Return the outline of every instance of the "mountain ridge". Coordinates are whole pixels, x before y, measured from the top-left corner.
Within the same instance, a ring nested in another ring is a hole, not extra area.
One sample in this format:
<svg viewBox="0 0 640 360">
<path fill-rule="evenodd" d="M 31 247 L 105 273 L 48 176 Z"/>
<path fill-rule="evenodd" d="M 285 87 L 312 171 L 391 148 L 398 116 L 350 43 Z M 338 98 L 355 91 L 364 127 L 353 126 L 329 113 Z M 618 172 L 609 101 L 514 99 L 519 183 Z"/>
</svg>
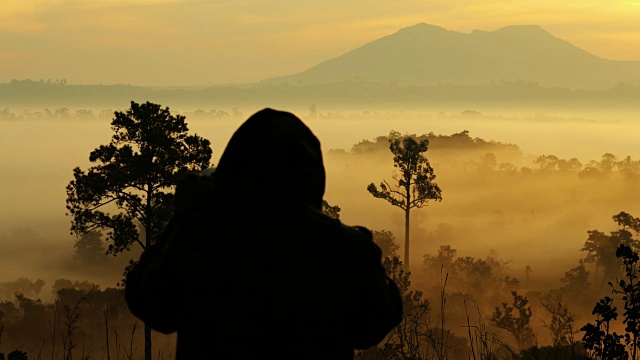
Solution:
<svg viewBox="0 0 640 360">
<path fill-rule="evenodd" d="M 468 85 L 487 84 L 503 81 L 528 81 L 549 87 L 565 87 L 577 89 L 600 89 L 609 88 L 621 82 L 640 85 L 640 61 L 615 61 L 598 57 L 552 34 L 538 25 L 509 25 L 493 31 L 474 30 L 470 33 L 463 33 L 426 23 L 420 23 L 399 30 L 351 50 L 342 55 L 322 62 L 317 65 L 299 73 L 262 80 L 258 84 L 277 84 L 288 83 L 300 85 L 305 84 L 337 82 L 353 79 L 363 79 L 371 81 L 404 85 L 435 85 L 439 84 Z"/>
</svg>

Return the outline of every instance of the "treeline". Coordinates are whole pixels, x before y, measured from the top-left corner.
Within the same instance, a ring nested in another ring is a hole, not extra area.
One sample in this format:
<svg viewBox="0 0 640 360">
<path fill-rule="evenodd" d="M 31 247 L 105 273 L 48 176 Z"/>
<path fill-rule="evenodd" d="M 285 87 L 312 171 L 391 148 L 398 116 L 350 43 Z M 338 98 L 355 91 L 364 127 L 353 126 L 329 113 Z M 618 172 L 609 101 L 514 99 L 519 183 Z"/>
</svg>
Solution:
<svg viewBox="0 0 640 360">
<path fill-rule="evenodd" d="M 99 358 L 131 359 L 141 357 L 142 324 L 131 315 L 125 302 L 123 288 L 109 288 L 101 290 L 99 285 L 84 281 L 73 281 L 66 279 L 57 279 L 51 288 L 54 300 L 45 302 L 39 299 L 45 284 L 43 280 L 31 281 L 25 278 L 20 278 L 15 281 L 0 284 L 3 299 L 0 303 L 0 353 L 8 353 L 8 359 L 79 359 L 85 360 Z M 158 359 L 169 359 L 173 357 L 175 343 L 172 338 L 164 337 L 158 347 Z"/>
<path fill-rule="evenodd" d="M 368 359 L 528 359 L 637 359 L 640 346 L 640 285 L 638 281 L 640 241 L 634 237 L 640 234 L 640 219 L 621 211 L 612 217 L 619 229 L 606 234 L 597 230 L 588 230 L 589 235 L 581 250 L 586 254 L 575 267 L 568 269 L 559 279 L 560 287 L 532 288 L 528 279 L 533 270 L 527 266 L 524 282 L 510 276 L 509 262 L 491 254 L 484 258 L 457 255 L 457 250 L 447 245 L 441 245 L 436 255 L 424 254 L 421 270 L 413 274 L 404 269 L 394 250 L 386 252 L 385 267 L 399 286 L 404 298 L 404 320 L 382 343 L 361 353 L 359 358 Z M 601 272 L 601 279 L 593 278 L 584 265 L 592 262 Z"/>
<path fill-rule="evenodd" d="M 174 106 L 226 106 L 233 104 L 240 106 L 257 103 L 282 104 L 297 106 L 315 103 L 323 105 L 363 105 L 372 104 L 390 106 L 422 106 L 429 105 L 488 104 L 519 106 L 541 105 L 578 108 L 611 107 L 637 108 L 638 104 L 636 100 L 640 94 L 640 87 L 621 83 L 609 90 L 580 90 L 565 88 L 548 88 L 529 81 L 501 82 L 479 85 L 459 85 L 445 84 L 425 86 L 403 86 L 393 83 L 379 83 L 357 78 L 340 82 L 304 85 L 284 83 L 276 85 L 269 84 L 221 85 L 206 87 L 188 87 L 154 88 L 122 84 L 114 85 L 72 85 L 63 80 L 53 81 L 14 80 L 0 85 L 0 99 L 9 106 L 38 105 L 42 106 L 63 105 L 71 108 L 80 105 L 100 106 L 126 103 L 132 99 L 145 99 L 161 103 L 170 103 Z"/>
<path fill-rule="evenodd" d="M 110 109 L 105 109 L 96 111 L 89 109 L 78 109 L 72 110 L 65 107 L 52 109 L 47 108 L 33 111 L 26 109 L 21 112 L 16 112 L 6 108 L 0 110 L 0 121 L 5 120 L 76 120 L 85 121 L 92 120 L 109 121 L 113 119 L 114 114 L 114 110 Z M 192 111 L 178 113 L 191 119 L 202 120 L 214 120 L 239 119 L 243 117 L 243 113 L 236 108 L 234 108 L 229 111 L 214 109 L 205 110 L 199 109 Z"/>
<path fill-rule="evenodd" d="M 630 180 L 636 180 L 640 178 L 640 159 L 634 159 L 628 155 L 622 158 L 610 153 L 604 153 L 600 159 L 590 160 L 584 163 L 575 158 L 562 158 L 555 155 L 540 155 L 531 160 L 526 158 L 517 145 L 513 144 L 494 141 L 489 141 L 476 137 L 472 137 L 468 130 L 448 135 L 437 134 L 431 133 L 419 135 L 408 135 L 419 141 L 425 139 L 429 141 L 429 156 L 433 164 L 440 170 L 451 168 L 470 170 L 486 174 L 494 172 L 529 175 L 535 173 L 549 174 L 558 173 L 573 173 L 580 179 L 605 179 L 616 173 Z M 379 136 L 371 140 L 365 139 L 356 144 L 348 151 L 341 149 L 330 149 L 329 154 L 333 156 L 387 154 L 389 147 L 389 139 L 395 136 L 401 136 L 398 132 L 392 131 L 390 135 Z"/>
<path fill-rule="evenodd" d="M 498 359 L 586 359 L 587 351 L 582 345 L 581 329 L 589 320 L 577 316 L 586 307 L 592 307 L 602 292 L 591 288 L 590 273 L 583 264 L 597 260 L 597 266 L 603 269 L 602 281 L 613 280 L 622 275 L 625 268 L 622 260 L 616 257 L 616 248 L 622 243 L 638 250 L 640 242 L 633 239 L 632 232 L 638 229 L 639 220 L 625 213 L 613 216 L 622 228 L 607 235 L 593 229 L 582 250 L 589 255 L 574 268 L 568 269 L 560 279 L 561 286 L 544 290 L 531 287 L 528 278 L 532 270 L 528 269 L 525 279 L 520 280 L 510 275 L 509 261 L 490 254 L 483 258 L 459 255 L 457 250 L 447 245 L 440 246 L 436 255 L 424 254 L 421 269 L 413 274 L 405 269 L 398 257 L 398 246 L 393 233 L 384 230 L 373 232 L 374 240 L 381 246 L 386 270 L 398 284 L 404 299 L 404 321 L 379 345 L 359 354 L 359 359 L 403 359 L 408 358 L 441 359 L 491 358 Z M 117 358 L 130 359 L 139 357 L 142 342 L 141 325 L 129 312 L 121 288 L 100 289 L 98 285 L 86 281 L 56 280 L 51 288 L 55 300 L 48 302 L 38 300 L 45 285 L 44 281 L 20 278 L 15 281 L 0 283 L 0 292 L 5 298 L 0 303 L 0 351 L 11 352 L 23 359 L 70 359 Z M 174 338 L 162 338 L 157 355 L 158 359 L 173 359 Z M 326 203 L 324 210 L 339 219 L 340 207 Z"/>
</svg>

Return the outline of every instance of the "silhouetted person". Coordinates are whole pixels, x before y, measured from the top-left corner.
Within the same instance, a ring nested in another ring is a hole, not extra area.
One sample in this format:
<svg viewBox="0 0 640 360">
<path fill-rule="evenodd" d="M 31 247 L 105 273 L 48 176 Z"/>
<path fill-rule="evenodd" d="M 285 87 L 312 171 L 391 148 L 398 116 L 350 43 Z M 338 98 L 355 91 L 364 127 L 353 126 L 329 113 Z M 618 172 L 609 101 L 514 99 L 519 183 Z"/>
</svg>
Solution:
<svg viewBox="0 0 640 360">
<path fill-rule="evenodd" d="M 367 228 L 347 226 L 321 213 L 325 182 L 325 173 L 319 141 L 299 119 L 290 113 L 265 109 L 251 116 L 233 135 L 219 163 L 210 195 L 202 196 L 203 208 L 198 205 L 196 211 L 183 211 L 172 223 L 156 246 L 144 252 L 138 264 L 127 275 L 125 293 L 131 312 L 153 328 L 164 333 L 178 332 L 177 359 L 353 359 L 355 349 L 362 349 L 378 344 L 402 319 L 402 302 L 398 289 L 382 268 L 380 251 Z M 201 178 L 194 177 L 177 187 L 176 193 L 189 184 L 202 184 Z"/>
</svg>

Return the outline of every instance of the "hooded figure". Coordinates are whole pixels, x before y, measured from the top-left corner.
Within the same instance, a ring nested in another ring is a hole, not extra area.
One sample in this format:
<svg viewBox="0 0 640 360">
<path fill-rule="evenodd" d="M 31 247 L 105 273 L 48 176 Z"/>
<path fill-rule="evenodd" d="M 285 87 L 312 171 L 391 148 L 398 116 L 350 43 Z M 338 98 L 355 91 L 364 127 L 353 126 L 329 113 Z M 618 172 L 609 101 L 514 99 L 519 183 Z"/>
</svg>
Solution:
<svg viewBox="0 0 640 360">
<path fill-rule="evenodd" d="M 127 274 L 125 295 L 132 313 L 156 330 L 166 333 L 178 331 L 176 359 L 180 360 L 201 359 L 353 359 L 355 349 L 364 349 L 379 343 L 402 319 L 402 300 L 396 284 L 387 276 L 381 262 L 381 251 L 366 228 L 347 226 L 321 212 L 325 183 L 325 176 L 320 143 L 307 126 L 290 113 L 264 109 L 251 117 L 237 130 L 229 142 L 216 169 L 211 191 L 205 191 L 202 200 L 207 206 L 176 219 L 154 247 L 145 251 L 138 264 Z"/>
</svg>

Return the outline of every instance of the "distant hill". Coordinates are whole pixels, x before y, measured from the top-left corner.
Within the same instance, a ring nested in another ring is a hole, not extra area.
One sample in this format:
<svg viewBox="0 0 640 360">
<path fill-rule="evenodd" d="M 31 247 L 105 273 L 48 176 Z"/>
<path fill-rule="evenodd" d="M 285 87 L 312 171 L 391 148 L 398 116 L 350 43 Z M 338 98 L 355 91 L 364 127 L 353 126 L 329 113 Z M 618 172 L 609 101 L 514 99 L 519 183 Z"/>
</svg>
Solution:
<svg viewBox="0 0 640 360">
<path fill-rule="evenodd" d="M 127 108 L 131 100 L 139 102 L 150 101 L 173 107 L 178 106 L 189 109 L 206 108 L 260 107 L 265 106 L 286 108 L 290 106 L 309 107 L 312 103 L 324 107 L 333 106 L 380 107 L 393 106 L 403 108 L 455 106 L 465 108 L 480 106 L 519 107 L 597 108 L 640 109 L 640 61 L 606 61 L 553 36 L 538 26 L 509 26 L 492 32 L 478 31 L 465 34 L 426 24 L 417 24 L 372 42 L 300 73 L 266 80 L 253 84 L 200 87 L 145 87 L 125 85 L 86 85 L 28 80 L 16 80 L 0 85 L 0 113 L 5 109 L 72 108 Z"/>
<path fill-rule="evenodd" d="M 562 87 L 576 89 L 601 89 L 610 88 L 621 82 L 640 86 L 640 61 L 614 61 L 600 58 L 554 36 L 538 26 L 509 26 L 490 32 L 476 30 L 469 34 L 452 31 L 436 26 L 422 23 L 402 29 L 391 35 L 376 40 L 338 57 L 326 61 L 301 73 L 264 80 L 263 84 L 289 83 L 295 85 L 337 82 L 356 79 L 374 82 L 424 86 L 439 85 L 479 85 L 500 82 L 529 81 L 544 87 Z"/>
<path fill-rule="evenodd" d="M 324 109 L 328 107 L 385 108 L 391 107 L 402 108 L 445 107 L 470 108 L 487 106 L 537 109 L 541 107 L 550 108 L 593 109 L 610 108 L 618 110 L 625 109 L 637 111 L 640 107 L 640 86 L 619 85 L 603 90 L 577 90 L 557 87 L 551 88 L 524 81 L 495 83 L 484 85 L 402 85 L 361 80 L 353 80 L 305 85 L 294 85 L 290 83 L 243 86 L 223 86 L 200 89 L 156 89 L 125 85 L 87 85 L 53 84 L 29 80 L 19 80 L 0 85 L 0 120 L 4 111 L 41 110 L 48 107 L 51 111 L 58 108 L 81 109 L 91 108 L 95 110 L 128 108 L 131 100 L 138 102 L 150 101 L 174 108 L 179 107 L 187 110 L 244 107 L 273 107 L 288 108 L 292 106 L 306 108 L 314 103 Z"/>
</svg>

